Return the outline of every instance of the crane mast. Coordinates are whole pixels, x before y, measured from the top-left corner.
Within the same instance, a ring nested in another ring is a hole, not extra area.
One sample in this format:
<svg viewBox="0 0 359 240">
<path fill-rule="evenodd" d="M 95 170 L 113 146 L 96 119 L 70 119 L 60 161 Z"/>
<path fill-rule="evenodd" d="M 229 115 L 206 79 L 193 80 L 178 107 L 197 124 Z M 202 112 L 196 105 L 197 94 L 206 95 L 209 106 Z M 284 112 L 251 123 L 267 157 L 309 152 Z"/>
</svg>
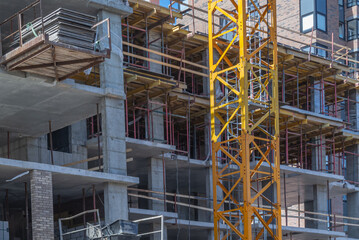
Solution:
<svg viewBox="0 0 359 240">
<path fill-rule="evenodd" d="M 278 90 L 277 52 L 276 0 L 209 0 L 208 5 L 209 62 L 210 70 L 210 98 L 213 184 L 214 231 L 215 239 L 263 239 L 265 235 L 271 239 L 282 239 L 281 222 L 280 186 L 279 115 Z"/>
</svg>

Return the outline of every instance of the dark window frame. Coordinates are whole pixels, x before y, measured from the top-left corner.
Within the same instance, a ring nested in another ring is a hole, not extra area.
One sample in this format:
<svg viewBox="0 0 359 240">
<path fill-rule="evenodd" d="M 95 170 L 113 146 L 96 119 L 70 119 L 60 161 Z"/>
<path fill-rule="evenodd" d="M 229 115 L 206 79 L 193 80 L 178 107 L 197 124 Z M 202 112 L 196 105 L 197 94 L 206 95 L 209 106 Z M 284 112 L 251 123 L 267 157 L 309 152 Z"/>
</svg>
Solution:
<svg viewBox="0 0 359 240">
<path fill-rule="evenodd" d="M 347 8 L 353 7 L 354 6 L 359 5 L 359 0 L 347 0 Z"/>
<path fill-rule="evenodd" d="M 357 39 L 358 39 L 358 25 L 359 19 L 357 18 L 353 19 L 352 19 L 348 21 L 347 22 L 347 40 L 350 41 Z M 348 26 L 350 22 L 353 22 L 351 21 L 356 21 L 355 27 L 356 35 L 357 36 L 351 37 L 353 36 L 349 35 L 349 28 Z"/>
<path fill-rule="evenodd" d="M 342 0 L 342 4 L 341 5 L 339 0 L 338 2 L 339 14 L 339 30 L 341 25 L 343 26 L 343 35 L 342 38 L 338 32 L 338 34 L 339 38 L 345 40 L 346 38 L 346 32 L 345 15 L 345 7 L 344 0 Z M 342 12 L 343 19 L 340 18 L 341 14 L 341 10 Z M 342 11 L 341 9 L 342 7 Z"/>
<path fill-rule="evenodd" d="M 324 51 L 324 50 L 317 48 L 315 46 L 323 48 L 328 49 L 328 46 L 322 45 L 324 44 L 317 43 L 313 43 L 312 46 L 311 50 L 311 54 L 313 54 L 320 57 L 328 58 L 328 51 L 325 51 L 325 55 L 324 57 L 323 55 L 319 54 L 319 51 Z M 309 52 L 310 45 L 309 47 L 308 45 L 301 48 L 302 51 L 306 51 Z"/>
<path fill-rule="evenodd" d="M 327 24 L 328 20 L 327 21 L 328 9 L 328 5 L 327 0 L 325 0 L 326 5 L 325 8 L 325 15 L 324 13 L 317 10 L 317 1 L 320 1 L 318 0 L 313 0 L 313 12 L 305 13 L 307 14 L 302 15 L 301 2 L 303 0 L 300 0 L 299 4 L 300 12 L 300 32 L 303 33 L 307 33 L 312 31 L 312 29 L 308 29 L 304 30 L 303 27 L 303 18 L 313 14 L 313 30 L 318 30 L 322 32 L 327 33 L 328 28 Z M 318 28 L 318 23 L 317 18 L 318 14 L 321 15 L 323 15 L 325 18 L 325 30 Z"/>
<path fill-rule="evenodd" d="M 53 151 L 55 151 L 67 153 L 72 153 L 71 132 L 71 126 L 68 126 L 52 132 L 52 135 Z M 48 150 L 51 150 L 50 137 L 48 132 L 47 137 L 47 144 Z"/>
</svg>

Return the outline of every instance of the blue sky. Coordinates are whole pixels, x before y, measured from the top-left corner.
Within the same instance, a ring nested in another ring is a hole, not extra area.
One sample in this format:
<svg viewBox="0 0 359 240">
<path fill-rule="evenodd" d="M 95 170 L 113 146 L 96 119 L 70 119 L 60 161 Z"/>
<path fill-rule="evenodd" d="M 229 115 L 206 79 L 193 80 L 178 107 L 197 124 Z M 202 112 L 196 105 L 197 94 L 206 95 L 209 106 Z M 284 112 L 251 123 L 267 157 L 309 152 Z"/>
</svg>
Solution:
<svg viewBox="0 0 359 240">
<path fill-rule="evenodd" d="M 169 0 L 160 0 L 160 5 L 165 7 L 169 7 L 167 6 L 171 3 L 170 2 Z"/>
<path fill-rule="evenodd" d="M 160 6 L 167 7 L 167 9 L 170 3 L 170 0 L 160 0 Z M 178 9 L 178 4 L 176 3 L 172 6 L 177 9 Z"/>
</svg>

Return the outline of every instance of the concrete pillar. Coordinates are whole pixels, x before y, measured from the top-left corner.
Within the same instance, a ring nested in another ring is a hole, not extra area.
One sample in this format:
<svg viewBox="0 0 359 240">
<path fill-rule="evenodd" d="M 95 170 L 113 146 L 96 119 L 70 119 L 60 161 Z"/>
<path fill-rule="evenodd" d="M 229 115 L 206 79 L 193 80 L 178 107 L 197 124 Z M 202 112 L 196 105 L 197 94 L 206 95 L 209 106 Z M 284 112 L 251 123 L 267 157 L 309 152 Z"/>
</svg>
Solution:
<svg viewBox="0 0 359 240">
<path fill-rule="evenodd" d="M 213 178 L 212 169 L 210 166 L 207 171 L 206 182 L 206 191 L 210 200 L 211 198 L 213 201 L 209 201 L 209 205 L 208 206 L 209 208 L 213 208 L 213 202 L 214 200 L 215 202 L 214 196 L 212 184 L 213 184 Z M 219 187 L 217 187 L 217 202 L 220 202 L 223 198 L 223 192 L 221 188 Z M 208 236 L 208 240 L 213 240 L 215 234 L 213 230 L 210 230 L 210 234 Z M 213 222 L 213 214 L 210 214 L 209 219 L 209 221 Z M 221 238 L 223 236 L 222 232 L 221 234 Z"/>
<path fill-rule="evenodd" d="M 313 199 L 312 201 L 308 201 L 304 203 L 305 211 L 307 211 L 326 214 L 328 213 L 328 205 L 327 190 L 327 186 L 325 185 L 315 185 L 313 186 L 312 187 L 313 195 Z M 327 223 L 325 222 L 321 222 L 313 220 L 305 220 L 305 227 L 310 228 L 323 229 L 327 230 Z M 306 216 L 322 220 L 328 219 L 324 216 L 306 214 Z M 310 189 L 307 190 L 310 191 Z"/>
<path fill-rule="evenodd" d="M 349 102 L 349 121 L 352 125 L 351 128 L 354 129 L 359 129 L 359 104 L 357 104 L 353 102 Z M 351 89 L 353 90 L 350 90 L 349 95 L 350 100 L 355 100 L 353 101 L 359 102 L 359 90 L 355 89 Z"/>
<path fill-rule="evenodd" d="M 310 77 L 310 80 L 312 84 L 311 95 L 311 111 L 315 112 L 316 113 L 320 113 L 322 109 L 325 105 L 325 92 L 320 90 L 322 87 L 320 81 L 318 80 L 314 80 L 314 79 Z M 324 100 L 321 100 L 322 99 Z"/>
<path fill-rule="evenodd" d="M 322 107 L 322 105 L 325 105 L 325 93 L 318 89 L 321 89 L 321 82 L 312 78 L 310 80 L 313 86 L 311 90 L 311 111 L 317 113 L 321 113 Z M 312 157 L 311 155 L 312 167 L 311 165 L 312 170 L 321 171 L 325 170 L 326 162 L 326 153 L 324 145 L 322 146 L 324 147 L 317 146 L 313 146 L 312 149 Z M 325 138 L 323 135 L 322 137 L 318 136 L 312 139 L 312 143 L 317 145 L 321 143 L 325 145 Z M 324 99 L 321 101 L 322 97 Z"/>
<path fill-rule="evenodd" d="M 106 93 L 111 93 L 111 96 L 104 97 L 101 102 L 102 126 L 103 171 L 114 174 L 127 175 L 126 156 L 125 127 L 124 123 L 125 115 L 124 101 L 125 97 L 124 86 L 123 67 L 121 17 L 124 15 L 104 10 L 99 10 L 99 19 L 110 18 L 112 41 L 112 49 L 111 58 L 100 65 L 100 77 L 101 81 L 100 86 L 104 89 Z M 127 187 L 121 184 L 109 183 L 105 183 L 104 190 L 105 223 L 110 223 L 116 220 L 121 219 L 128 220 L 128 212 Z M 117 10 L 124 12 L 129 8 L 118 2 Z M 99 40 L 102 36 L 107 35 L 107 28 L 101 28 L 99 32 Z M 101 41 L 101 47 L 104 47 L 107 43 Z"/>
<path fill-rule="evenodd" d="M 163 193 L 164 189 L 164 181 L 166 181 L 165 177 L 164 179 L 164 174 L 163 163 L 162 159 L 154 158 L 150 158 L 149 160 L 148 175 L 148 189 L 150 190 L 159 192 Z M 150 200 L 149 203 L 149 208 L 152 210 L 162 211 L 166 211 L 167 210 L 164 205 L 163 201 L 154 200 Z M 161 228 L 161 224 L 156 222 L 157 223 L 153 223 L 153 231 L 158 230 Z M 159 233 L 151 236 L 151 240 L 159 240 L 161 239 L 161 235 Z M 156 198 L 163 199 L 163 194 L 160 194 L 152 193 L 151 196 Z M 164 239 L 167 239 L 167 230 L 165 226 L 164 229 Z"/>
<path fill-rule="evenodd" d="M 163 107 L 158 104 L 150 103 L 149 106 L 150 109 L 153 110 L 150 115 L 150 140 L 158 142 L 164 142 L 164 136 L 165 132 L 164 131 L 165 127 L 164 126 L 164 122 Z M 148 42 L 149 40 L 149 49 L 161 52 L 161 39 L 159 39 L 161 35 L 160 33 L 149 31 Z M 156 73 L 162 74 L 162 65 L 153 62 L 149 62 L 150 66 L 150 71 Z M 150 52 L 150 58 L 161 62 L 161 56 Z M 164 102 L 160 99 L 151 99 L 151 101 L 162 103 Z M 148 131 L 145 133 L 148 134 Z"/>
<path fill-rule="evenodd" d="M 30 171 L 30 180 L 31 202 L 31 208 L 32 230 L 32 236 L 33 240 L 54 239 L 54 228 L 53 205 L 52 175 L 50 172 L 35 170 Z"/>
<path fill-rule="evenodd" d="M 359 154 L 359 145 L 357 144 L 347 148 L 347 151 L 357 155 L 350 154 L 346 154 L 347 165 L 346 168 L 346 179 L 356 182 L 359 182 L 359 162 L 357 154 Z M 347 194 L 347 206 L 348 216 L 358 218 L 359 216 L 359 192 L 356 192 Z M 349 102 L 349 120 L 352 124 L 351 129 L 359 129 L 359 105 L 352 102 Z M 348 226 L 348 238 L 359 238 L 359 232 L 358 227 L 352 226 Z M 359 91 L 355 89 L 349 92 L 349 96 L 351 100 L 359 101 Z M 349 219 L 349 223 L 355 223 L 355 221 L 351 222 Z"/>
<path fill-rule="evenodd" d="M 358 218 L 359 216 L 359 192 L 355 192 L 353 193 L 349 193 L 347 196 L 348 215 L 349 217 L 353 217 Z M 357 226 L 348 226 L 348 237 L 351 238 L 355 238 L 355 239 L 359 238 L 359 231 Z M 349 223 L 357 224 L 357 221 L 354 221 L 348 220 L 348 224 Z"/>
<path fill-rule="evenodd" d="M 211 128 L 210 130 L 211 119 L 210 114 L 206 114 L 204 121 L 205 121 L 205 130 L 204 134 L 205 138 L 204 147 L 205 152 L 208 157 L 207 161 L 210 161 L 211 145 L 211 132 L 210 134 Z M 210 92 L 210 85 L 209 78 L 207 77 L 203 77 L 203 93 L 205 96 L 209 96 Z M 202 57 L 205 64 L 208 65 L 209 61 L 208 60 L 209 56 L 208 55 L 208 49 L 207 49 L 202 53 Z M 203 73 L 204 73 L 208 74 L 208 70 L 204 69 L 203 68 Z"/>
<path fill-rule="evenodd" d="M 163 171 L 163 164 L 162 159 L 155 158 L 151 158 L 149 159 L 148 178 L 148 188 L 153 191 L 161 192 L 161 194 L 152 194 L 152 197 L 159 198 L 163 199 L 164 184 L 163 184 L 165 180 L 163 177 L 164 172 Z M 164 203 L 161 201 L 152 200 L 154 201 L 150 201 L 150 209 L 154 210 L 163 211 L 165 210 Z"/>
<path fill-rule="evenodd" d="M 357 154 L 359 154 L 359 145 L 354 145 L 347 148 L 347 151 L 354 154 L 351 154 L 347 153 L 346 156 L 346 162 L 347 160 L 346 167 L 346 176 L 345 176 L 347 180 L 350 180 L 355 182 L 359 182 L 359 162 Z"/>
</svg>

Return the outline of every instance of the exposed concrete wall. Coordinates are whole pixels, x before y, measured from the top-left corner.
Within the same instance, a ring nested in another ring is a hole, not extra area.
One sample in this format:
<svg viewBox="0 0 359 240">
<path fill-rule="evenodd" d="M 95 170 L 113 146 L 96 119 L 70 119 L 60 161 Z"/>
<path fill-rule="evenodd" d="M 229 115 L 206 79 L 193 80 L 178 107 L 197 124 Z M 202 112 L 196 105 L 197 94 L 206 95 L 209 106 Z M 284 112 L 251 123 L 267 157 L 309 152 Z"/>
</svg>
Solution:
<svg viewBox="0 0 359 240">
<path fill-rule="evenodd" d="M 24 137 L 10 143 L 10 158 L 12 159 L 21 160 L 51 164 L 51 152 L 48 148 L 48 144 L 47 135 L 38 138 L 28 137 Z M 86 131 L 86 120 L 83 120 L 74 124 L 70 128 L 70 153 L 57 151 L 53 151 L 54 161 L 54 165 L 62 165 L 77 161 L 79 161 L 87 158 L 87 149 L 85 145 L 87 140 Z M 8 154 L 8 149 L 7 145 L 0 147 L 0 156 L 7 158 Z M 87 163 L 82 163 L 72 166 L 72 167 L 84 169 L 87 169 Z"/>
<path fill-rule="evenodd" d="M 52 179 L 52 174 L 49 172 L 34 170 L 33 169 L 30 173 L 31 204 L 32 233 L 33 240 L 54 239 L 54 233 L 53 202 Z"/>
</svg>

